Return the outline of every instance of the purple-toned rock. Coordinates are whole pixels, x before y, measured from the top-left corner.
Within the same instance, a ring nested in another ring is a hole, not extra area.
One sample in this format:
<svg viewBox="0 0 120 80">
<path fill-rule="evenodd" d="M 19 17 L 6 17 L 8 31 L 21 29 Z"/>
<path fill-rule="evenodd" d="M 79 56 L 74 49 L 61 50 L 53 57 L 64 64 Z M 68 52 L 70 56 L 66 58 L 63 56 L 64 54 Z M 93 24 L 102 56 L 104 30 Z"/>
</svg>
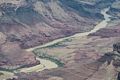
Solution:
<svg viewBox="0 0 120 80">
<path fill-rule="evenodd" d="M 40 63 L 36 60 L 36 59 L 35 55 L 31 52 L 27 52 L 21 49 L 18 44 L 9 42 L 5 43 L 5 44 L 1 46 L 0 53 L 0 67 L 2 68 L 9 69 L 13 69 L 21 67 L 25 67 L 32 66 L 38 64 Z"/>
</svg>

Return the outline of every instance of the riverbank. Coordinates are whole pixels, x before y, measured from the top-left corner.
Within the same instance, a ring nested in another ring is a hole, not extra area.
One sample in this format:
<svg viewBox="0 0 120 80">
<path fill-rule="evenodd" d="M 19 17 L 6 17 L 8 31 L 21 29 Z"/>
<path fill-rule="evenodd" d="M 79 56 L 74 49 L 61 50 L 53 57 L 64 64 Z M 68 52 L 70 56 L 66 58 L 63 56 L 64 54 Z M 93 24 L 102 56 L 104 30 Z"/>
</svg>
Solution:
<svg viewBox="0 0 120 80">
<path fill-rule="evenodd" d="M 79 38 L 83 36 L 86 36 L 92 33 L 96 32 L 101 29 L 106 27 L 109 21 L 111 21 L 110 17 L 112 17 L 106 13 L 108 12 L 110 8 L 106 8 L 102 10 L 101 13 L 103 16 L 104 14 L 104 20 L 94 27 L 94 29 L 88 32 L 80 33 L 78 33 L 74 35 L 67 37 L 58 39 L 50 42 L 43 45 L 38 46 L 33 48 L 26 49 L 26 51 L 32 51 L 39 57 L 39 61 L 40 59 L 44 60 L 47 60 L 48 61 L 47 64 L 52 64 L 48 62 L 50 61 L 51 62 L 59 65 L 59 62 L 61 66 L 61 64 L 64 65 L 58 61 L 60 60 L 58 60 L 52 56 L 44 53 L 39 52 L 41 48 L 44 48 L 58 43 L 63 41 L 67 39 L 75 38 L 79 37 Z M 47 66 L 49 66 L 45 64 L 45 68 Z M 56 64 L 55 67 L 56 69 Z M 36 51 L 37 50 L 39 51 Z M 44 70 L 44 67 L 43 68 Z"/>
<path fill-rule="evenodd" d="M 36 49 L 33 51 L 35 55 L 39 57 L 39 58 L 36 59 L 40 60 L 40 61 L 41 63 L 41 60 L 39 59 L 42 59 L 43 62 L 43 59 L 47 60 L 48 61 L 54 62 L 58 67 L 60 67 L 64 66 L 64 63 L 57 58 L 57 57 L 50 55 L 46 54 L 48 53 L 41 52 L 41 50 L 40 49 Z M 49 64 L 49 63 L 48 62 L 48 64 Z M 45 65 L 46 65 L 47 64 L 45 64 Z M 44 63 L 43 63 L 43 64 L 44 64 Z"/>
<path fill-rule="evenodd" d="M 19 69 L 18 71 L 21 72 L 29 73 L 32 72 L 37 72 L 42 71 L 46 69 L 50 70 L 49 69 L 57 68 L 59 66 L 57 64 L 49 60 L 40 58 L 36 58 L 39 62 L 40 60 L 40 64 L 32 67 Z M 49 64 L 49 65 L 48 66 L 48 64 Z"/>
<path fill-rule="evenodd" d="M 15 77 L 14 73 L 6 71 L 0 71 L 0 80 L 4 80 L 14 78 L 12 77 L 16 78 L 16 75 Z"/>
</svg>

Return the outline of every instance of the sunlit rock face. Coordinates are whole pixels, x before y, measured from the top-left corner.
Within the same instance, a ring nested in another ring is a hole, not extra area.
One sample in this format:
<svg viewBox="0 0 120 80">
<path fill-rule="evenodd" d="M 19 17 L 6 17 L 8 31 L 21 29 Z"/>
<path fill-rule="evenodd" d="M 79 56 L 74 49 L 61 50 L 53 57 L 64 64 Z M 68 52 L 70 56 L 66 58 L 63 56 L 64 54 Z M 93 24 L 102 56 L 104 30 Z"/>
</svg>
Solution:
<svg viewBox="0 0 120 80">
<path fill-rule="evenodd" d="M 90 31 L 89 30 L 93 29 L 94 25 L 96 25 L 103 17 L 100 13 L 100 9 L 98 10 L 96 9 L 95 11 L 97 12 L 91 11 L 89 10 L 91 5 L 85 3 L 85 5 L 81 5 L 84 3 L 73 1 L 71 0 L 69 3 L 69 1 L 57 0 L 23 0 L 11 1 L 12 0 L 5 2 L 1 3 L 0 8 L 1 17 L 0 22 L 0 32 L 4 33 L 9 38 L 7 39 L 14 42 L 15 41 L 19 42 L 22 48 L 26 48 L 31 47 L 36 45 L 41 44 L 48 42 L 57 38 L 68 36 L 80 32 Z M 93 9 L 94 5 L 90 8 Z M 71 6 L 74 5 L 75 7 Z M 71 1 L 73 2 L 72 4 Z M 13 3 L 14 2 L 16 3 Z"/>
<path fill-rule="evenodd" d="M 0 11 L 0 17 L 1 15 L 0 24 L 0 32 L 2 32 L 6 35 L 7 35 L 9 40 L 12 41 L 16 41 L 20 42 L 22 48 L 26 48 L 34 46 L 40 44 L 42 44 L 51 40 L 61 37 L 68 36 L 74 34 L 78 32 L 83 32 L 91 30 L 103 17 L 100 13 L 101 7 L 105 7 L 109 6 L 112 2 L 113 0 L 106 2 L 108 1 L 97 0 L 99 1 L 93 0 L 89 1 L 85 0 L 86 1 L 80 0 L 56 0 L 6 0 L 8 1 L 3 0 L 2 2 L 1 0 Z M 96 3 L 101 3 L 101 5 L 99 5 Z M 102 6 L 104 2 L 105 4 L 106 5 Z M 34 41 L 33 39 L 34 37 Z"/>
<path fill-rule="evenodd" d="M 101 8 L 102 10 L 101 6 L 104 8 L 104 7 L 108 7 L 112 2 L 112 0 L 107 2 L 108 1 L 97 0 L 99 1 L 93 0 L 89 1 L 85 0 L 86 1 L 80 0 L 37 0 L 10 0 L 6 1 L 4 0 L 1 2 L 0 9 L 0 16 L 2 17 L 0 21 L 0 32 L 2 32 L 10 38 L 7 38 L 11 41 L 16 41 L 20 42 L 22 48 L 26 48 L 34 46 L 40 44 L 42 44 L 51 40 L 61 37 L 68 36 L 74 34 L 78 32 L 83 32 L 91 30 L 103 17 L 100 13 Z M 99 5 L 96 3 L 101 3 L 101 5 Z M 102 6 L 104 2 L 105 4 L 106 5 Z M 34 41 L 33 39 L 34 37 Z"/>
</svg>

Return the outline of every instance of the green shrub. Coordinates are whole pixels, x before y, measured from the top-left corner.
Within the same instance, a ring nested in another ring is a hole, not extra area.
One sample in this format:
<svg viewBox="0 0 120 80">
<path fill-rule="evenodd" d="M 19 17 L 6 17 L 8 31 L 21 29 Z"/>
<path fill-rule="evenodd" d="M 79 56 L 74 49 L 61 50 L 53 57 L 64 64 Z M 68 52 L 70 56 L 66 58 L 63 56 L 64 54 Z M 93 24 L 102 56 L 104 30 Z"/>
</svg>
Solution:
<svg viewBox="0 0 120 80">
<path fill-rule="evenodd" d="M 32 52 L 36 53 L 34 54 L 41 58 L 48 60 L 49 60 L 55 63 L 60 67 L 61 67 L 65 64 L 64 63 L 60 61 L 57 57 L 50 55 L 46 54 L 48 53 L 42 52 L 40 50 L 36 50 Z"/>
</svg>

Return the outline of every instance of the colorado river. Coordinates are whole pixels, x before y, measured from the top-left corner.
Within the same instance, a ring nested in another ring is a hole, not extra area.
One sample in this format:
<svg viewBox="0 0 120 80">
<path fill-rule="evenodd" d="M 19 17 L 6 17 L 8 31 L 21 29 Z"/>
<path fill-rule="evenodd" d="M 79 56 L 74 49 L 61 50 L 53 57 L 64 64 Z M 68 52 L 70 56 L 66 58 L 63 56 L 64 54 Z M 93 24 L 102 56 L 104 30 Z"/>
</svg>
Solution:
<svg viewBox="0 0 120 80">
<path fill-rule="evenodd" d="M 81 33 L 77 33 L 77 34 L 71 36 L 58 39 L 54 40 L 43 45 L 38 46 L 31 48 L 25 50 L 28 51 L 33 51 L 34 49 L 46 47 L 57 43 L 65 40 L 71 38 L 77 37 L 86 36 L 99 30 L 102 28 L 105 28 L 107 25 L 109 21 L 111 21 L 110 17 L 112 17 L 106 13 L 108 12 L 110 8 L 106 8 L 102 10 L 101 13 L 104 17 L 104 20 L 102 21 L 94 27 L 94 29 L 88 32 Z"/>
<path fill-rule="evenodd" d="M 106 13 L 108 12 L 106 11 L 109 11 L 109 8 L 106 8 L 102 10 L 101 13 L 104 17 L 104 20 L 102 21 L 94 27 L 94 29 L 88 32 L 80 33 L 78 33 L 74 35 L 67 37 L 58 39 L 50 42 L 43 45 L 38 46 L 33 48 L 26 49 L 26 51 L 33 51 L 34 49 L 46 47 L 57 43 L 63 41 L 67 39 L 79 37 L 86 36 L 99 30 L 102 28 L 105 28 L 107 25 L 109 21 L 111 21 L 110 17 L 112 17 Z M 57 66 L 58 65 L 53 62 L 48 60 L 37 58 L 37 59 L 42 63 L 33 67 L 21 69 L 21 72 L 28 72 L 37 71 L 41 71 L 45 69 L 50 69 L 59 67 Z"/>
<path fill-rule="evenodd" d="M 14 77 L 14 73 L 5 71 L 0 71 L 1 74 L 2 72 L 2 75 L 0 75 L 0 80 L 7 80 L 5 79 L 16 77 L 15 75 Z"/>
<path fill-rule="evenodd" d="M 24 68 L 20 69 L 20 72 L 37 72 L 41 71 L 45 69 L 49 69 L 56 68 L 59 66 L 57 64 L 49 60 L 38 58 L 35 59 L 39 60 L 41 64 L 28 68 Z"/>
<path fill-rule="evenodd" d="M 101 13 L 104 17 L 104 20 L 102 21 L 94 27 L 94 29 L 88 32 L 80 33 L 78 33 L 74 35 L 68 37 L 57 39 L 47 43 L 46 44 L 31 48 L 25 50 L 28 51 L 33 51 L 34 49 L 46 47 L 57 43 L 65 40 L 70 38 L 74 38 L 79 37 L 86 36 L 99 30 L 102 28 L 105 28 L 107 25 L 109 21 L 111 21 L 110 17 L 112 17 L 106 13 L 108 12 L 106 11 L 109 11 L 109 8 L 106 8 L 102 10 Z M 37 58 L 35 58 L 41 62 L 41 64 L 31 67 L 27 68 L 22 68 L 18 71 L 23 72 L 27 72 L 25 73 L 30 72 L 36 72 L 41 71 L 47 69 L 57 68 L 59 66 L 57 64 L 49 60 Z M 6 72 L 2 71 L 2 73 L 4 73 L 3 77 L 6 76 L 8 76 L 9 73 L 9 77 L 12 76 L 13 76 L 13 74 L 8 72 L 7 71 L 7 75 Z"/>
</svg>

